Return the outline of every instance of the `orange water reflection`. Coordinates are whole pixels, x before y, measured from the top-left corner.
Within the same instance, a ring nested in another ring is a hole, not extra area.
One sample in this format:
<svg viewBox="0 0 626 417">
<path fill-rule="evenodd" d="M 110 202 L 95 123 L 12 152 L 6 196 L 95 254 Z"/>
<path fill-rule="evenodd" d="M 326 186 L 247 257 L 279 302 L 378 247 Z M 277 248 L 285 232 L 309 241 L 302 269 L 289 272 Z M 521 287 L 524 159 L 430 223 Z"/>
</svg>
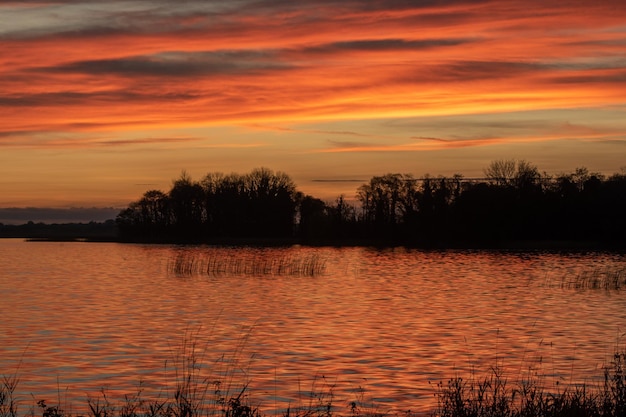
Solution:
<svg viewBox="0 0 626 417">
<path fill-rule="evenodd" d="M 565 383 L 599 381 L 602 366 L 618 343 L 626 321 L 626 291 L 572 290 L 558 285 L 564 277 L 602 268 L 625 269 L 626 260 L 622 255 L 603 253 L 505 253 L 470 251 L 428 252 L 402 249 L 380 250 L 361 248 L 221 248 L 72 243 L 44 243 L 0 240 L 3 268 L 0 278 L 3 318 L 0 322 L 0 373 L 20 375 L 18 393 L 24 408 L 34 404 L 36 399 L 61 400 L 69 410 L 79 411 L 86 406 L 85 399 L 106 387 L 112 399 L 134 392 L 141 380 L 145 395 L 165 395 L 172 389 L 185 339 L 194 341 L 205 367 L 201 371 L 237 384 L 248 382 L 253 401 L 266 413 L 309 403 L 307 391 L 334 392 L 334 404 L 341 409 L 355 399 L 374 404 L 381 411 L 426 411 L 434 405 L 434 383 L 475 369 L 480 374 L 498 362 L 513 380 L 532 370 Z M 172 261 L 182 254 L 190 259 L 230 259 L 236 263 L 243 259 L 317 257 L 326 266 L 322 274 L 308 276 L 199 271 L 182 275 L 172 272 Z"/>
</svg>

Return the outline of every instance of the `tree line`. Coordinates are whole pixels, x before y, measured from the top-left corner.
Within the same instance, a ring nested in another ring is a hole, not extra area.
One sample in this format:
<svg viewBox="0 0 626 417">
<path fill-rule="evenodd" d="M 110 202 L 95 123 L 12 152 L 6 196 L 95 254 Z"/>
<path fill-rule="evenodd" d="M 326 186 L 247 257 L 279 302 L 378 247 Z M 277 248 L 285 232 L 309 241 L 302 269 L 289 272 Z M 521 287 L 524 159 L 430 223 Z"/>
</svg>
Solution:
<svg viewBox="0 0 626 417">
<path fill-rule="evenodd" d="M 17 225 L 10 224 L 10 225 L 0 223 L 0 238 L 23 238 L 46 241 L 73 241 L 78 239 L 82 239 L 92 241 L 116 241 L 118 236 L 117 228 L 114 220 L 110 219 L 103 222 L 97 222 L 93 221 L 86 223 L 47 223 L 30 221 L 26 223 Z"/>
<path fill-rule="evenodd" d="M 292 238 L 307 242 L 362 241 L 439 247 L 450 246 L 502 245 L 510 242 L 551 241 L 592 242 L 604 245 L 624 245 L 626 241 L 626 170 L 608 177 L 582 168 L 554 176 L 543 173 L 534 165 L 524 160 L 496 160 L 485 169 L 483 178 L 466 178 L 458 174 L 448 177 L 426 175 L 418 178 L 410 174 L 391 173 L 374 177 L 356 189 L 356 203 L 349 203 L 343 195 L 329 202 L 301 193 L 287 174 L 259 167 L 246 174 L 209 173 L 199 181 L 194 181 L 185 172 L 173 184 L 169 191 L 150 190 L 118 214 L 116 221 L 122 239 L 153 241 L 210 241 L 216 238 Z"/>
</svg>

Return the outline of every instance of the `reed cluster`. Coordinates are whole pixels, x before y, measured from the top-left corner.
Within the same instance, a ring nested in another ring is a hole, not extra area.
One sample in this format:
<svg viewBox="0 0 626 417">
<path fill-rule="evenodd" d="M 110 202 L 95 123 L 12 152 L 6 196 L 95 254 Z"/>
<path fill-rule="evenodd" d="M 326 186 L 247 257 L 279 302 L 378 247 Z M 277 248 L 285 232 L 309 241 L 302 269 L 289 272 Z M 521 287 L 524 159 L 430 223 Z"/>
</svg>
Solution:
<svg viewBox="0 0 626 417">
<path fill-rule="evenodd" d="M 583 271 L 573 276 L 563 278 L 561 282 L 561 288 L 576 289 L 590 289 L 613 290 L 619 290 L 626 287 L 626 267 L 620 268 L 599 268 Z"/>
<path fill-rule="evenodd" d="M 181 276 L 203 275 L 214 276 L 232 275 L 239 276 L 307 276 L 311 277 L 321 275 L 325 272 L 326 262 L 322 257 L 316 254 L 309 254 L 300 256 L 290 255 L 277 256 L 273 253 L 270 257 L 262 253 L 252 256 L 248 254 L 244 256 L 216 254 L 207 254 L 203 255 L 195 253 L 183 252 L 176 255 L 169 265 L 170 271 Z"/>
</svg>

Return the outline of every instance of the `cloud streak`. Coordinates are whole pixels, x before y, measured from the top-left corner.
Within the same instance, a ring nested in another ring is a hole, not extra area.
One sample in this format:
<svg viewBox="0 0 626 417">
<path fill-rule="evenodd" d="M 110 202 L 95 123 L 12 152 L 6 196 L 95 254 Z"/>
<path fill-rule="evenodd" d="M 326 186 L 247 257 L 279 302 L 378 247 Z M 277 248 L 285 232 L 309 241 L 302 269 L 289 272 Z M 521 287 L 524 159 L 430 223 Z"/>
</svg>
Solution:
<svg viewBox="0 0 626 417">
<path fill-rule="evenodd" d="M 277 71 L 288 66 L 276 62 L 270 54 L 258 53 L 251 51 L 234 52 L 229 51 L 191 53 L 185 52 L 166 52 L 152 56 L 140 56 L 115 59 L 80 61 L 45 69 L 42 70 L 61 73 L 76 73 L 95 76 L 100 75 L 114 75 L 124 77 L 167 77 L 185 78 L 208 77 L 216 75 L 258 74 L 264 71 Z"/>
</svg>

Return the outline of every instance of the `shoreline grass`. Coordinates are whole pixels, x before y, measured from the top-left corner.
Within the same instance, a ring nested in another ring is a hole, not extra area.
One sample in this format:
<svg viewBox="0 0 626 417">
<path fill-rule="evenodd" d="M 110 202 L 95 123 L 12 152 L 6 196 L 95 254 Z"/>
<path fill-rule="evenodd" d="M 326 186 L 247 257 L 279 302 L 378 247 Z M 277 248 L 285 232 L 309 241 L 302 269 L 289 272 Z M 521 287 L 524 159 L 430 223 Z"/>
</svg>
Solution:
<svg viewBox="0 0 626 417">
<path fill-rule="evenodd" d="M 104 388 L 98 396 L 86 398 L 85 411 L 75 412 L 58 398 L 56 403 L 49 399 L 32 396 L 34 402 L 24 411 L 15 393 L 19 383 L 18 371 L 0 379 L 0 417 L 263 417 L 269 416 L 296 417 L 379 417 L 397 415 L 408 417 L 427 415 L 434 417 L 551 417 L 555 416 L 606 417 L 626 416 L 626 350 L 616 351 L 608 364 L 604 366 L 601 382 L 576 384 L 548 384 L 544 377 L 535 371 L 511 380 L 497 362 L 483 377 L 477 377 L 473 374 L 468 377 L 456 376 L 433 384 L 434 407 L 425 413 L 403 412 L 392 413 L 383 411 L 377 406 L 364 400 L 364 390 L 360 389 L 353 400 L 338 405 L 333 385 L 322 376 L 315 379 L 311 387 L 294 406 L 267 411 L 261 410 L 260 401 L 249 388 L 250 382 L 245 364 L 240 360 L 248 337 L 243 338 L 232 354 L 207 363 L 208 345 L 200 346 L 197 340 L 186 336 L 174 359 L 175 363 L 169 386 L 156 397 L 146 396 L 140 382 L 135 392 L 125 394 L 121 400 L 112 400 Z"/>
<path fill-rule="evenodd" d="M 549 417 L 553 416 L 608 417 L 626 417 L 626 351 L 614 353 L 611 363 L 604 367 L 602 384 L 591 385 L 587 383 L 561 386 L 557 383 L 550 389 L 542 382 L 542 378 L 537 375 L 511 382 L 497 365 L 486 375 L 482 378 L 465 380 L 459 376 L 437 384 L 436 389 L 437 406 L 432 415 L 436 417 L 454 417 L 459 416 L 470 417 Z"/>
<path fill-rule="evenodd" d="M 166 361 L 166 384 L 158 393 L 147 394 L 141 379 L 135 390 L 115 399 L 110 397 L 107 389 L 101 388 L 98 396 L 87 396 L 85 403 L 73 410 L 74 404 L 63 401 L 60 388 L 56 399 L 32 397 L 32 403 L 24 410 L 17 392 L 21 362 L 12 374 L 0 376 L 0 417 L 267 417 L 271 416 L 292 417 L 374 417 L 395 416 L 414 417 L 427 415 L 437 417 L 626 417 L 626 348 L 620 349 L 616 346 L 613 354 L 592 383 L 561 383 L 541 372 L 542 359 L 531 359 L 527 371 L 517 370 L 517 375 L 509 376 L 498 358 L 483 376 L 478 376 L 473 365 L 468 375 L 457 375 L 446 380 L 430 381 L 434 401 L 429 410 L 417 412 L 405 411 L 386 411 L 372 400 L 366 400 L 366 390 L 361 387 L 355 391 L 353 400 L 335 397 L 335 384 L 322 375 L 316 375 L 309 390 L 303 390 L 298 382 L 299 397 L 285 406 L 262 409 L 262 401 L 251 388 L 250 368 L 254 355 L 246 359 L 244 353 L 253 328 L 242 328 L 241 336 L 231 350 L 213 359 L 209 358 L 213 328 L 207 336 L 200 329 L 193 331 L 186 329 L 180 343 L 172 352 L 171 361 Z"/>
</svg>

